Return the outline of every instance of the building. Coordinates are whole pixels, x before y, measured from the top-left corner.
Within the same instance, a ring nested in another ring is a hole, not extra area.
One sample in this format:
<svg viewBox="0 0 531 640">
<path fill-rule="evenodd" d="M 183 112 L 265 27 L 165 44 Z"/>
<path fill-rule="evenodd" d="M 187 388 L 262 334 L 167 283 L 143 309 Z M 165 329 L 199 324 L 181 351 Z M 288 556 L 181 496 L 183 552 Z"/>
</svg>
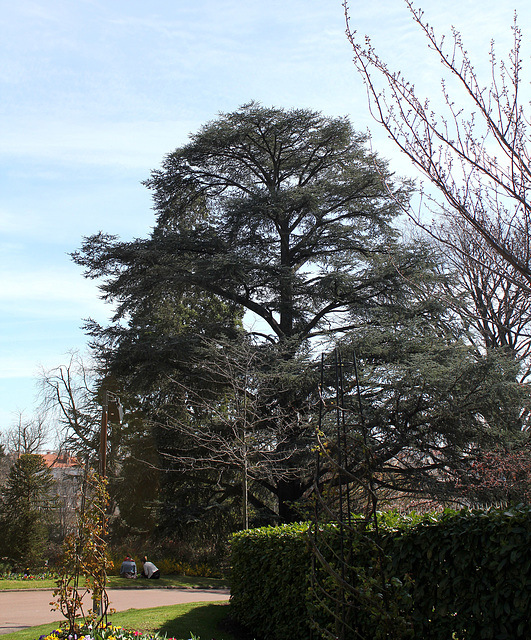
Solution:
<svg viewBox="0 0 531 640">
<path fill-rule="evenodd" d="M 77 458 L 67 451 L 51 452 L 49 451 L 41 455 L 48 467 L 51 471 L 55 481 L 54 492 L 56 496 L 59 519 L 60 533 L 61 537 L 69 533 L 75 520 L 75 510 L 79 503 L 84 473 L 83 467 Z"/>
</svg>

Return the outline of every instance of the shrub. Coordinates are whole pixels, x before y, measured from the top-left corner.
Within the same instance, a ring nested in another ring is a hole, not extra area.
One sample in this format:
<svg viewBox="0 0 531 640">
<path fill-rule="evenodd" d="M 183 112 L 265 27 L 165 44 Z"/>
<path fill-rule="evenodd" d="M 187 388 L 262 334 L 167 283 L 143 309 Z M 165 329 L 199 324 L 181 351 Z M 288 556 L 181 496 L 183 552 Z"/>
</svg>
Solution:
<svg viewBox="0 0 531 640">
<path fill-rule="evenodd" d="M 293 524 L 284 526 L 268 527 L 237 533 L 232 538 L 232 550 L 231 613 L 235 619 L 261 637 L 277 640 L 308 638 L 310 633 L 307 604 L 310 581 L 309 567 L 311 556 L 307 535 L 309 524 Z"/>
<path fill-rule="evenodd" d="M 531 610 L 531 558 L 529 554 L 531 543 L 531 507 L 519 507 L 506 510 L 492 510 L 485 512 L 464 510 L 458 513 L 444 513 L 436 523 L 426 521 L 397 536 L 389 536 L 386 547 L 393 562 L 393 572 L 398 576 L 413 575 L 411 614 L 418 637 L 429 637 L 434 640 L 447 640 L 454 633 L 461 639 L 484 639 L 511 640 L 528 637 L 529 617 Z"/>
<path fill-rule="evenodd" d="M 309 524 L 287 525 L 240 532 L 232 538 L 232 566 L 231 611 L 236 620 L 260 636 L 272 640 L 305 640 L 309 637 L 312 618 L 326 638 L 335 636 L 338 604 L 344 603 L 349 625 L 360 638 L 429 638 L 433 640 L 447 640 L 454 637 L 464 640 L 509 640 L 528 637 L 528 622 L 531 609 L 531 507 L 520 507 L 507 510 L 492 510 L 487 512 L 449 511 L 436 515 L 400 517 L 395 513 L 379 515 L 383 556 L 377 553 L 370 526 L 359 532 L 341 528 L 333 524 L 320 527 L 319 536 L 324 563 L 329 563 L 329 571 L 316 568 L 318 587 L 312 592 L 312 552 L 310 547 Z M 339 561 L 345 560 L 344 575 L 348 588 L 341 585 Z M 326 591 L 330 597 L 328 602 L 319 596 Z M 382 561 L 383 577 L 376 570 Z M 377 604 L 385 599 L 388 605 L 384 608 Z"/>
</svg>

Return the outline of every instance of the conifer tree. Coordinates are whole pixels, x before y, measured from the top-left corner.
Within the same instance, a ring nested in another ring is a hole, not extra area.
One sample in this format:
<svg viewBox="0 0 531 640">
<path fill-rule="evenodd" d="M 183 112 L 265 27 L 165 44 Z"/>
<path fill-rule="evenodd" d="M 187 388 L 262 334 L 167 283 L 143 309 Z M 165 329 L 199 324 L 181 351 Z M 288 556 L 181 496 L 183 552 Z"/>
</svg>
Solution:
<svg viewBox="0 0 531 640">
<path fill-rule="evenodd" d="M 43 558 L 44 548 L 48 538 L 48 527 L 53 511 L 53 502 L 52 489 L 54 482 L 52 474 L 41 456 L 37 454 L 22 454 L 12 467 L 3 490 L 0 506 L 0 541 L 2 555 L 32 567 L 39 563 Z"/>
<path fill-rule="evenodd" d="M 434 335 L 443 335 L 445 347 L 460 341 L 458 335 L 441 321 L 445 312 L 426 284 L 438 280 L 431 249 L 420 242 L 407 245 L 397 230 L 396 219 L 409 197 L 410 185 L 394 180 L 385 162 L 367 148 L 365 135 L 356 132 L 346 118 L 329 118 L 311 110 L 268 108 L 253 102 L 204 125 L 186 144 L 168 155 L 145 183 L 153 192 L 157 222 L 150 237 L 125 243 L 103 233 L 87 238 L 73 260 L 85 267 L 87 277 L 100 278 L 103 297 L 117 306 L 113 324 L 109 327 L 88 324 L 101 360 L 148 414 L 157 432 L 159 452 L 184 482 L 207 483 L 223 496 L 242 493 L 234 486 L 252 455 L 234 455 L 224 438 L 222 451 L 212 445 L 221 435 L 242 433 L 237 424 L 248 424 L 248 443 L 254 443 L 255 464 L 248 468 L 251 502 L 274 509 L 282 521 L 299 517 L 292 505 L 310 488 L 318 388 L 315 355 L 365 327 L 395 318 L 400 330 L 416 315 L 434 320 Z M 248 389 L 213 372 L 223 354 L 259 363 Z M 234 407 L 252 392 L 253 426 Z M 221 405 L 227 413 L 222 420 L 215 418 Z M 441 419 L 437 424 L 440 434 L 446 423 Z"/>
</svg>

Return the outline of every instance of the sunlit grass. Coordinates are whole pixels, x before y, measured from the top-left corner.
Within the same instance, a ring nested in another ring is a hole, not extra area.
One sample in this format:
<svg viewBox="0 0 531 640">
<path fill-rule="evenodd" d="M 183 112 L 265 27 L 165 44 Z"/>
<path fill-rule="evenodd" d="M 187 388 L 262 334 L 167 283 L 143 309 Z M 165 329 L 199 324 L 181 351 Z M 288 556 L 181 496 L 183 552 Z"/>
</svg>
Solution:
<svg viewBox="0 0 531 640">
<path fill-rule="evenodd" d="M 219 625 L 228 615 L 228 602 L 222 602 L 202 602 L 190 603 L 145 609 L 132 609 L 114 614 L 108 618 L 112 624 L 141 632 L 157 632 L 168 637 L 178 640 L 188 640 L 193 635 L 202 640 L 235 640 L 233 634 L 220 630 Z M 34 627 L 13 633 L 1 635 L 2 640 L 37 640 L 42 635 L 46 635 L 59 626 L 59 622 Z"/>
</svg>

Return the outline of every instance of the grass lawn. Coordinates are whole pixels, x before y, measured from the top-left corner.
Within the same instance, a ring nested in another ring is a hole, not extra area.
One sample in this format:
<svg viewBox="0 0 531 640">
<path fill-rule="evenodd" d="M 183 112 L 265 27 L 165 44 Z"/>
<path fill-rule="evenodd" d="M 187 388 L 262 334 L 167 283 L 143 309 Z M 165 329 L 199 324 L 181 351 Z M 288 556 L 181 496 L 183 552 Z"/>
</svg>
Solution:
<svg viewBox="0 0 531 640">
<path fill-rule="evenodd" d="M 114 614 L 108 618 L 112 624 L 129 629 L 141 631 L 157 631 L 166 636 L 178 640 L 189 640 L 191 632 L 202 640 L 236 640 L 234 636 L 228 632 L 220 630 L 219 623 L 226 618 L 228 611 L 228 602 L 211 602 L 203 603 L 199 602 L 146 609 L 132 609 Z M 47 624 L 9 634 L 0 635 L 1 640 L 35 640 L 55 629 L 59 625 Z"/>
<path fill-rule="evenodd" d="M 158 588 L 173 587 L 184 588 L 188 587 L 207 588 L 215 588 L 228 587 L 227 581 L 222 579 L 191 576 L 185 576 L 170 575 L 163 576 L 158 580 L 147 580 L 143 579 L 131 580 L 115 576 L 109 576 L 108 583 L 108 588 Z M 24 580 L 14 580 L 6 578 L 0 578 L 0 590 L 13 589 L 53 589 L 56 587 L 55 580 L 51 578 Z"/>
</svg>

